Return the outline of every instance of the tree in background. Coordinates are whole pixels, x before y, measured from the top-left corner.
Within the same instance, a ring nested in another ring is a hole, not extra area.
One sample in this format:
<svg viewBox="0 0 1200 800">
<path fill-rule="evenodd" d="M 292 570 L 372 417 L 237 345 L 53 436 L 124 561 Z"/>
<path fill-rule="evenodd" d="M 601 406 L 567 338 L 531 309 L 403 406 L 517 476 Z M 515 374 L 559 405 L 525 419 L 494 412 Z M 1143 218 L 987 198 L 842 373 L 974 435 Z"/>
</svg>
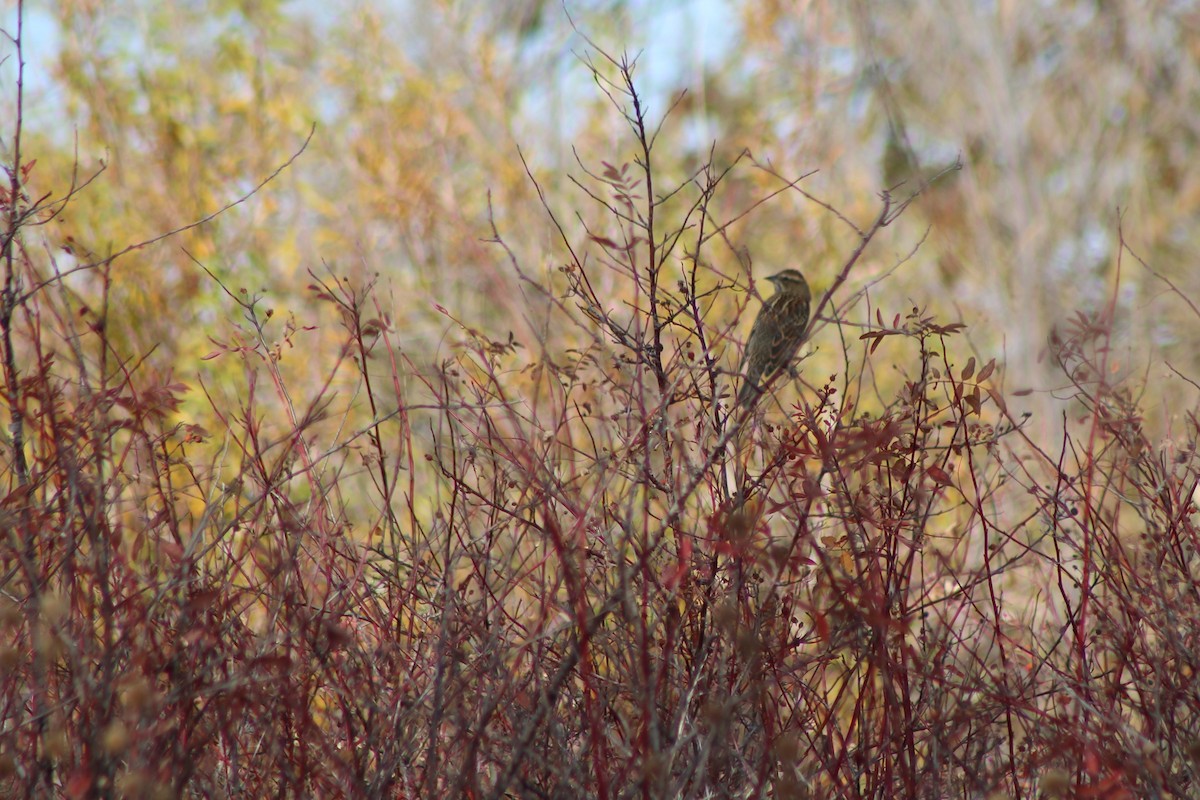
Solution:
<svg viewBox="0 0 1200 800">
<path fill-rule="evenodd" d="M 1173 264 L 1188 245 L 1192 61 L 1186 11 L 1066 3 L 1048 8 L 825 5 L 598 3 L 546 4 L 363 6 L 341 17 L 283 4 L 127 4 L 119 11 L 65 1 L 40 17 L 59 47 L 42 51 L 31 27 L 20 37 L 38 87 L 6 116 L 3 335 L 6 422 L 0 620 L 0 780 L 11 793 L 343 796 L 938 796 L 1156 796 L 1194 784 L 1199 715 L 1195 700 L 1194 425 L 1173 382 L 1137 382 L 1152 351 L 1187 376 L 1177 340 L 1194 276 Z M 733 371 L 763 274 L 798 265 L 814 283 L 814 325 L 797 375 L 764 398 L 761 420 L 728 413 Z M 732 35 L 710 53 L 698 45 L 716 8 Z M 1132 251 L 1118 233 L 1152 238 Z"/>
</svg>

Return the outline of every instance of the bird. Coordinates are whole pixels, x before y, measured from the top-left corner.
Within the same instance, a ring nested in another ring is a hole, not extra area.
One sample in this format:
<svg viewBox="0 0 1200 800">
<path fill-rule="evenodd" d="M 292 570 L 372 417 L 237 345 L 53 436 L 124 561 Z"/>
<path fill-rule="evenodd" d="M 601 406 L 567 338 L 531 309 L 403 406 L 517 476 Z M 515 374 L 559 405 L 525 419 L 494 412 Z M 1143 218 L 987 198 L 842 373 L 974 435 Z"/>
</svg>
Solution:
<svg viewBox="0 0 1200 800">
<path fill-rule="evenodd" d="M 753 324 L 745 349 L 740 370 L 744 377 L 734 407 L 752 407 L 765 389 L 765 385 L 776 373 L 790 365 L 804 339 L 810 314 L 811 291 L 803 275 L 797 269 L 786 269 L 767 278 L 776 288 L 776 292 L 764 302 Z"/>
</svg>

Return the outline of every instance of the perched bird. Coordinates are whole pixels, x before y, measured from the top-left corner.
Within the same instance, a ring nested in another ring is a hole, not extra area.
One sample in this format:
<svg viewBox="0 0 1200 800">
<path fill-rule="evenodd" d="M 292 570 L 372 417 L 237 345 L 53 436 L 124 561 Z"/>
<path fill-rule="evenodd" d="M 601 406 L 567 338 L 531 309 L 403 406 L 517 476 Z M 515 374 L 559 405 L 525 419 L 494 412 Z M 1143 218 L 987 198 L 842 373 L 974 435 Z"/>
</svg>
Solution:
<svg viewBox="0 0 1200 800">
<path fill-rule="evenodd" d="M 777 292 L 764 302 L 753 324 L 744 352 L 741 369 L 744 379 L 736 399 L 736 407 L 752 407 L 765 389 L 764 384 L 777 372 L 788 367 L 794 358 L 806 332 L 810 311 L 811 291 L 803 275 L 795 269 L 788 269 L 766 278 L 775 285 Z"/>
</svg>

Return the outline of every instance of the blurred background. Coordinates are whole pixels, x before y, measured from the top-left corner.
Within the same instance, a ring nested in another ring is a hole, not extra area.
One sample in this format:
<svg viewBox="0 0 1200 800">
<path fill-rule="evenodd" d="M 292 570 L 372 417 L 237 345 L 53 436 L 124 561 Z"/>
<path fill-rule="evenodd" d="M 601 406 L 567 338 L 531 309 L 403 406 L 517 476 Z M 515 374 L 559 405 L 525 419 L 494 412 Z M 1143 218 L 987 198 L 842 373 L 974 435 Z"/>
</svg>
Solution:
<svg viewBox="0 0 1200 800">
<path fill-rule="evenodd" d="M 251 189 L 295 153 L 315 121 L 317 133 L 302 156 L 259 194 L 214 221 L 117 261 L 111 302 L 132 352 L 150 352 L 150 364 L 221 393 L 223 361 L 201 361 L 235 314 L 226 295 L 188 256 L 300 326 L 317 325 L 300 347 L 340 346 L 333 312 L 312 302 L 309 271 L 365 282 L 375 277 L 403 351 L 415 365 L 435 365 L 467 325 L 532 347 L 546 320 L 492 237 L 489 213 L 526 274 L 550 280 L 565 258 L 520 155 L 561 220 L 594 213 L 573 180 L 586 167 L 633 162 L 637 144 L 587 68 L 601 50 L 635 60 L 651 127 L 673 108 L 656 141 L 655 165 L 666 185 L 683 181 L 710 158 L 718 169 L 748 152 L 715 201 L 727 221 L 804 173 L 803 189 L 865 228 L 877 216 L 884 188 L 902 197 L 958 159 L 963 167 L 938 179 L 866 254 L 843 291 L 870 290 L 858 313 L 880 308 L 886 321 L 915 307 L 960 322 L 983 361 L 996 357 L 1007 390 L 1028 390 L 1035 421 L 1053 436 L 1065 381 L 1047 349 L 1055 331 L 1084 315 L 1113 312 L 1112 380 L 1131 379 L 1164 436 L 1195 393 L 1197 312 L 1200 187 L 1200 4 L 1191 2 L 954 0 L 903 2 L 516 0 L 500 2 L 194 2 L 61 0 L 26 8 L 25 155 L 38 158 L 30 193 L 65 192 L 64 176 L 104 170 L 47 232 L 46 269 L 64 269 L 202 218 Z M 790 190 L 757 207 L 728 228 L 723 271 L 758 276 L 799 265 L 822 291 L 858 243 L 852 231 L 825 208 Z M 77 274 L 67 283 L 86 302 L 97 295 L 93 275 Z M 284 348 L 285 364 L 298 379 L 313 365 Z M 4 86 L 13 86 L 16 65 L 11 57 L 0 66 Z M 0 116 L 14 118 L 14 91 L 4 91 Z M 717 318 L 739 307 L 733 296 L 710 310 Z"/>
</svg>

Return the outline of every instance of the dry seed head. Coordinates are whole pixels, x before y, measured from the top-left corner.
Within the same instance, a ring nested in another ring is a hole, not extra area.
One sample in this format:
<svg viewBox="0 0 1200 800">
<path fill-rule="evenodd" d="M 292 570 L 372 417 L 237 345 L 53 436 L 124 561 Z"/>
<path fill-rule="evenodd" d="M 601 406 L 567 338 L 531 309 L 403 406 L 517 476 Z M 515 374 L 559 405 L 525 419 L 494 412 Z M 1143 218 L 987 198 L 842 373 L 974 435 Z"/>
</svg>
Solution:
<svg viewBox="0 0 1200 800">
<path fill-rule="evenodd" d="M 43 737 L 42 743 L 43 751 L 47 757 L 53 760 L 60 760 L 66 757 L 70 751 L 70 745 L 68 737 L 65 731 L 60 728 L 55 728 L 46 732 Z"/>
<path fill-rule="evenodd" d="M 52 593 L 44 595 L 41 599 L 40 612 L 41 619 L 46 622 L 51 624 L 59 622 L 65 617 L 69 609 L 69 603 L 62 595 Z"/>
<path fill-rule="evenodd" d="M 1039 781 L 1039 789 L 1048 797 L 1053 798 L 1064 797 L 1069 792 L 1071 785 L 1071 776 L 1063 769 L 1051 769 L 1044 772 Z"/>
<path fill-rule="evenodd" d="M 143 675 L 135 675 L 124 681 L 120 688 L 120 701 L 125 708 L 135 712 L 141 712 L 147 709 L 154 697 L 154 690 L 149 680 Z"/>
<path fill-rule="evenodd" d="M 103 731 L 100 738 L 101 747 L 105 753 L 111 756 L 118 757 L 125 753 L 130 743 L 130 735 L 127 727 L 124 722 L 118 719 L 111 722 Z"/>
<path fill-rule="evenodd" d="M 5 597 L 0 597 L 0 627 L 5 628 L 15 627 L 21 620 L 21 612 L 20 607 L 16 602 L 9 598 Z"/>
<path fill-rule="evenodd" d="M 6 676 L 16 671 L 17 668 L 21 661 L 21 656 L 20 652 L 16 647 L 7 646 L 0 646 L 0 676 Z"/>
</svg>

